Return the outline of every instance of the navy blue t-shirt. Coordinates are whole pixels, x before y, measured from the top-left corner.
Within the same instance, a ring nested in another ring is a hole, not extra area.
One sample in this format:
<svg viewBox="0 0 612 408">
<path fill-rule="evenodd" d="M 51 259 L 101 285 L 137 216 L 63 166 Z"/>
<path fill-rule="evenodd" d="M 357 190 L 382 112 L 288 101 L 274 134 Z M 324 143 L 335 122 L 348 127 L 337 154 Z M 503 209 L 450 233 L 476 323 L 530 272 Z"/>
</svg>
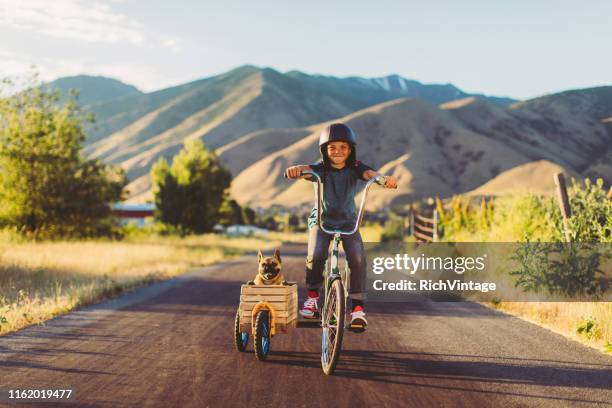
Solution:
<svg viewBox="0 0 612 408">
<path fill-rule="evenodd" d="M 357 210 L 355 204 L 355 196 L 357 192 L 357 180 L 364 180 L 363 173 L 367 170 L 372 170 L 372 168 L 358 161 L 352 166 L 346 166 L 341 169 L 336 169 L 330 166 L 326 166 L 321 162 L 310 165 L 313 171 L 319 175 L 323 184 L 323 201 L 322 216 L 323 226 L 327 229 L 334 229 L 349 230 L 353 228 L 355 224 L 357 216 Z M 316 206 L 310 214 L 308 221 L 309 228 L 317 224 L 316 215 Z M 310 181 L 316 182 L 315 178 L 311 177 Z"/>
</svg>

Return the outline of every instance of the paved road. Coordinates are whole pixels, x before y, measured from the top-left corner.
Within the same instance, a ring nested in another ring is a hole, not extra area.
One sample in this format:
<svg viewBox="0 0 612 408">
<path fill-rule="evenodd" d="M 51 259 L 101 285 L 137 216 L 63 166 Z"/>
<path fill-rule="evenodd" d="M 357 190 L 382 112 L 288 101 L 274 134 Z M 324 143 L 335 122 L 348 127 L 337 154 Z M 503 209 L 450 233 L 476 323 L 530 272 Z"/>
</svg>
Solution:
<svg viewBox="0 0 612 408">
<path fill-rule="evenodd" d="M 609 406 L 612 399 L 612 359 L 541 328 L 471 303 L 369 304 L 367 309 L 371 328 L 364 334 L 348 334 L 345 338 L 343 353 L 335 377 L 324 377 L 319 366 L 320 329 L 298 329 L 272 339 L 272 352 L 267 362 L 256 362 L 253 352 L 239 353 L 233 350 L 232 331 L 241 282 L 251 278 L 255 270 L 255 256 L 250 256 L 215 267 L 203 268 L 178 279 L 138 290 L 120 298 L 55 319 L 44 326 L 32 327 L 0 339 L 0 388 L 74 388 L 78 405 L 94 407 L 287 406 L 465 406 Z M 302 280 L 304 258 L 297 246 L 286 246 L 283 252 L 284 270 L 290 280 Z"/>
</svg>

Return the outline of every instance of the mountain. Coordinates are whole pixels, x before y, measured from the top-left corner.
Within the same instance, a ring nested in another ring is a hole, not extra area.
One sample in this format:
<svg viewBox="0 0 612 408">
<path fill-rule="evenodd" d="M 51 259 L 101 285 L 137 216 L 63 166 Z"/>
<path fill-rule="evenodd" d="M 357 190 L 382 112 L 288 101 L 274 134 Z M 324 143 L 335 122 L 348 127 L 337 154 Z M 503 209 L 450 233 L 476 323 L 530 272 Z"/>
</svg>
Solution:
<svg viewBox="0 0 612 408">
<path fill-rule="evenodd" d="M 612 122 L 605 120 L 612 115 L 612 87 L 608 86 L 562 92 L 513 104 L 508 108 L 502 108 L 483 99 L 470 98 L 444 104 L 440 107 L 447 110 L 467 128 L 509 145 L 533 160 L 543 159 L 558 163 L 564 167 L 574 170 L 586 176 L 610 178 L 605 174 L 598 173 L 596 167 L 600 164 L 608 164 L 607 157 L 611 152 L 612 132 Z"/>
<path fill-rule="evenodd" d="M 112 100 L 130 95 L 140 95 L 143 93 L 135 87 L 124 83 L 118 80 L 101 76 L 78 75 L 78 76 L 65 77 L 57 79 L 46 84 L 49 87 L 59 90 L 63 98 L 67 97 L 71 90 L 79 90 L 79 102 L 84 105 L 88 105 L 96 103 L 103 103 Z"/>
<path fill-rule="evenodd" d="M 295 129 L 337 118 L 379 103 L 406 96 L 416 97 L 436 103 L 447 101 L 468 95 L 451 85 L 427 85 L 407 80 L 396 75 L 372 79 L 352 77 L 342 78 L 306 74 L 296 71 L 281 73 L 273 69 L 243 66 L 223 74 L 147 94 L 132 94 L 109 101 L 91 104 L 89 109 L 96 114 L 97 124 L 89 130 L 89 138 L 86 153 L 90 156 L 123 166 L 132 182 L 129 187 L 133 196 L 144 193 L 150 189 L 149 172 L 152 164 L 161 157 L 169 159 L 179 151 L 185 139 L 200 138 L 210 148 L 223 148 L 255 132 L 271 129 Z M 274 133 L 257 134 L 251 141 L 267 139 L 272 142 L 272 150 L 295 141 L 286 130 Z M 508 103 L 501 98 L 496 98 L 493 103 Z M 231 166 L 232 171 L 242 170 Z M 231 156 L 227 147 L 227 157 Z"/>
<path fill-rule="evenodd" d="M 559 93 L 504 107 L 481 98 L 469 97 L 436 106 L 420 100 L 402 99 L 383 103 L 337 119 L 350 125 L 358 134 L 358 158 L 385 173 L 398 176 L 399 190 L 372 191 L 371 203 L 374 208 L 403 203 L 431 196 L 445 197 L 459 193 L 494 195 L 529 190 L 542 194 L 554 189 L 552 174 L 561 170 L 573 177 L 603 177 L 608 184 L 612 181 L 612 125 L 612 86 Z M 289 182 L 282 177 L 282 170 L 291 164 L 308 164 L 318 159 L 317 146 L 318 134 L 327 122 L 301 129 L 308 135 L 272 154 L 253 161 L 233 180 L 231 194 L 241 203 L 264 207 L 276 204 L 297 206 L 312 203 L 312 187 L 306 182 Z M 241 149 L 240 142 L 231 146 L 234 156 Z M 299 130 L 293 129 L 290 134 L 295 135 Z"/>
<path fill-rule="evenodd" d="M 527 162 L 525 157 L 502 143 L 465 128 L 448 113 L 434 105 L 415 99 L 400 99 L 372 106 L 337 120 L 347 124 L 358 134 L 357 158 L 365 163 L 385 173 L 398 177 L 398 190 L 378 190 L 374 188 L 370 197 L 371 207 L 379 207 L 389 204 L 404 204 L 416 199 L 429 196 L 447 196 L 460 191 L 470 191 L 503 171 Z M 307 181 L 291 182 L 283 178 L 283 170 L 290 165 L 312 163 L 318 159 L 318 134 L 327 122 L 310 128 L 314 131 L 305 138 L 258 161 L 242 171 L 234 180 L 231 187 L 231 195 L 242 204 L 249 203 L 256 206 L 267 206 L 275 204 L 298 205 L 312 202 L 312 188 Z M 258 189 L 248 188 L 256 184 Z"/>
<path fill-rule="evenodd" d="M 381 207 L 430 196 L 447 196 L 458 193 L 474 192 L 496 194 L 526 185 L 547 189 L 546 173 L 562 169 L 570 174 L 585 177 L 603 177 L 608 184 L 612 179 L 612 86 L 568 91 L 519 102 L 510 99 L 467 94 L 451 84 L 424 84 L 395 75 L 373 78 L 321 76 L 295 71 L 284 73 L 268 68 L 243 66 L 222 74 L 150 93 L 143 93 L 124 84 L 116 97 L 87 94 L 88 108 L 96 114 L 97 124 L 88 131 L 87 155 L 123 166 L 130 180 L 131 201 L 138 202 L 151 198 L 149 172 L 153 163 L 163 156 L 169 161 L 187 139 L 198 138 L 214 149 L 235 177 L 231 190 L 237 201 L 257 206 L 306 204 L 312 202 L 312 187 L 306 182 L 290 183 L 282 178 L 282 170 L 292 163 L 310 163 L 318 158 L 317 140 L 319 131 L 331 121 L 346 121 L 359 134 L 359 156 L 365 163 L 399 178 L 401 188 L 396 191 L 373 189 L 372 204 Z"/>
</svg>

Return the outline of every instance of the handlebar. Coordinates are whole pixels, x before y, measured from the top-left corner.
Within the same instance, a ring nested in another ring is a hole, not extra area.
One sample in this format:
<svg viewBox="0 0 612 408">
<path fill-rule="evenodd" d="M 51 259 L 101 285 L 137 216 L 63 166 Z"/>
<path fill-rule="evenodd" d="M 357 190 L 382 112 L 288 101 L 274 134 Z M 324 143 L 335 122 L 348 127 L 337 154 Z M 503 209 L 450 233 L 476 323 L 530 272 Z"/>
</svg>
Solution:
<svg viewBox="0 0 612 408">
<path fill-rule="evenodd" d="M 305 170 L 300 172 L 300 176 L 305 175 L 310 175 L 315 177 L 317 184 L 315 188 L 315 192 L 317 201 L 317 224 L 321 230 L 329 234 L 351 235 L 355 233 L 359 227 L 360 223 L 361 223 L 364 211 L 366 199 L 369 189 L 374 182 L 380 184 L 380 179 L 384 180 L 384 176 L 380 175 L 368 181 L 364 189 L 355 225 L 351 231 L 331 230 L 324 228 L 321 217 L 322 202 L 323 196 L 322 191 L 323 185 L 318 174 L 311 170 Z M 284 174 L 285 178 L 288 178 L 286 171 Z"/>
</svg>

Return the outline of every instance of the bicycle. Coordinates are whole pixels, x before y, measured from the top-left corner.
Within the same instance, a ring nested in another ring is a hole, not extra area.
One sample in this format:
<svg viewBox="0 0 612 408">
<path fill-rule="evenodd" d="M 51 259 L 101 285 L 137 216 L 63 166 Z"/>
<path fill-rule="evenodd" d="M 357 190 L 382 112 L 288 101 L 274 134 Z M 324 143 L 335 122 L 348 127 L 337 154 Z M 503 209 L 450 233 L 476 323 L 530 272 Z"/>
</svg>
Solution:
<svg viewBox="0 0 612 408">
<path fill-rule="evenodd" d="M 321 210 L 323 200 L 322 183 L 319 175 L 310 170 L 303 170 L 300 175 L 311 175 L 316 179 L 315 192 L 317 203 L 317 223 L 320 229 L 326 233 L 333 235 L 331 254 L 326 263 L 324 275 L 325 283 L 324 302 L 321 315 L 322 338 L 321 361 L 323 372 L 327 375 L 333 374 L 339 358 L 345 328 L 349 329 L 350 323 L 346 323 L 346 315 L 348 299 L 350 288 L 350 270 L 346 261 L 344 270 L 341 274 L 338 266 L 339 250 L 339 245 L 342 235 L 350 235 L 355 233 L 358 229 L 363 216 L 366 200 L 369 189 L 374 182 L 384 185 L 385 177 L 380 175 L 369 180 L 364 189 L 355 225 L 351 231 L 329 230 L 323 226 Z M 383 184 L 379 183 L 383 179 Z"/>
</svg>

